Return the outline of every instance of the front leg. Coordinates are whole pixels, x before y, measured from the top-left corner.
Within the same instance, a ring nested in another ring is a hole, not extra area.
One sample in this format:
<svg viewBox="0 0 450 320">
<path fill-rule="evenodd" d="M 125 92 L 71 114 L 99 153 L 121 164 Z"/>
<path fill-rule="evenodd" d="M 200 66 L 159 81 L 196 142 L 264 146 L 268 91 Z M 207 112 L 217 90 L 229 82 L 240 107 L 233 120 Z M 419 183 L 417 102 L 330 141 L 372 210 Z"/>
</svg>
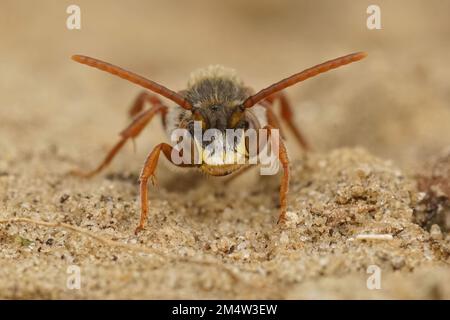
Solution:
<svg viewBox="0 0 450 320">
<path fill-rule="evenodd" d="M 165 143 L 161 143 L 156 146 L 149 154 L 146 160 L 143 168 L 140 175 L 140 187 L 141 209 L 140 223 L 139 224 L 135 231 L 135 235 L 142 230 L 143 230 L 148 216 L 148 180 L 151 179 L 153 185 L 156 185 L 156 180 L 155 173 L 161 151 L 162 151 L 165 157 L 173 164 L 182 167 L 192 167 L 196 165 L 190 164 L 176 164 L 172 161 L 171 156 L 173 148 L 169 145 Z"/>
<path fill-rule="evenodd" d="M 282 223 L 286 221 L 287 198 L 289 187 L 290 174 L 289 167 L 289 160 L 287 150 L 280 135 L 279 138 L 275 143 L 279 144 L 275 148 L 278 146 L 278 158 L 283 168 L 283 175 L 281 181 L 279 194 L 280 200 L 280 214 L 277 223 Z M 268 130 L 268 137 L 271 133 L 271 129 L 272 130 L 276 129 L 269 125 L 262 128 Z"/>
</svg>

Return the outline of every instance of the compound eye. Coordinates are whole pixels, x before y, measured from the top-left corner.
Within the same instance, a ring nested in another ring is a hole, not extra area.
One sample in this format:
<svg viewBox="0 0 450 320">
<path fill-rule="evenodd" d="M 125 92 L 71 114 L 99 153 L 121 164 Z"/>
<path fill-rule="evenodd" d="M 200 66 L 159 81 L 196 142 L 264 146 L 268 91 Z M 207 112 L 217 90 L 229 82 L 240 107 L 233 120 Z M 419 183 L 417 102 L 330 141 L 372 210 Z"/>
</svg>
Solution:
<svg viewBox="0 0 450 320">
<path fill-rule="evenodd" d="M 239 124 L 240 126 L 242 119 L 243 121 L 244 113 L 244 112 L 239 109 L 235 111 L 234 111 L 229 119 L 228 126 L 230 128 L 236 128 Z"/>
<path fill-rule="evenodd" d="M 194 112 L 193 116 L 193 120 L 201 122 L 201 124 L 202 130 L 206 130 L 207 126 L 206 120 L 205 119 L 203 115 L 199 112 Z"/>
</svg>

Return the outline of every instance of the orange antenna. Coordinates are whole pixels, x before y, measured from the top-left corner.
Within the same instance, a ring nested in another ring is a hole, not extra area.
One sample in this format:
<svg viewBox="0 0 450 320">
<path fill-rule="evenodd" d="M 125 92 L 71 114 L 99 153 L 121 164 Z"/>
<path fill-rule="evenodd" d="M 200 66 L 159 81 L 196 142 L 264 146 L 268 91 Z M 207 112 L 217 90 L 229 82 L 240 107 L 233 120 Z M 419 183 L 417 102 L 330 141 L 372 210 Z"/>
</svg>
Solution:
<svg viewBox="0 0 450 320">
<path fill-rule="evenodd" d="M 132 72 L 123 69 L 119 67 L 103 61 L 93 58 L 81 55 L 75 55 L 71 57 L 75 61 L 107 72 L 120 77 L 141 86 L 154 92 L 174 102 L 183 108 L 188 110 L 192 109 L 192 104 L 179 94 L 151 80 L 147 79 Z"/>
<path fill-rule="evenodd" d="M 282 90 L 297 83 L 317 75 L 350 63 L 355 62 L 364 58 L 368 55 L 364 52 L 359 52 L 337 58 L 323 63 L 307 69 L 282 80 L 268 87 L 249 97 L 245 100 L 243 104 L 245 108 L 249 108 L 253 106 L 262 100 L 268 97 L 274 93 Z"/>
</svg>

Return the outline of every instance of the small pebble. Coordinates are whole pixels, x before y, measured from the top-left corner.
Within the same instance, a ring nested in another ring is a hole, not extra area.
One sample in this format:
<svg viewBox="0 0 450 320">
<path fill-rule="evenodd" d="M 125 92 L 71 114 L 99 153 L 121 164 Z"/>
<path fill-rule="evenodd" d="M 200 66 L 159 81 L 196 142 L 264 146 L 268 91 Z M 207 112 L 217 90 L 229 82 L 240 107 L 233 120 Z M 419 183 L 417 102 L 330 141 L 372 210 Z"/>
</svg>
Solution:
<svg viewBox="0 0 450 320">
<path fill-rule="evenodd" d="M 440 227 L 436 224 L 433 224 L 431 227 L 430 232 L 431 238 L 435 240 L 441 240 L 443 237 Z"/>
<path fill-rule="evenodd" d="M 63 194 L 60 198 L 60 203 L 63 203 L 69 199 L 71 197 L 67 194 Z"/>
</svg>

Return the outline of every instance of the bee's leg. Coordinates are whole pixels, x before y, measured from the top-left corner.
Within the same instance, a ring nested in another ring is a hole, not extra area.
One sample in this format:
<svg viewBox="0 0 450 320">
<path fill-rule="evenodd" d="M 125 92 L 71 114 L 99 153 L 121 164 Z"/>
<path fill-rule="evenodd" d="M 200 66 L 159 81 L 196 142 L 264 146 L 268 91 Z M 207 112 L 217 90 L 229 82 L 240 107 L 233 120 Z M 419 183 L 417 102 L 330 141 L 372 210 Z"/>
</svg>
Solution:
<svg viewBox="0 0 450 320">
<path fill-rule="evenodd" d="M 287 196 L 289 188 L 289 181 L 290 177 L 289 168 L 289 161 L 288 157 L 287 150 L 280 135 L 278 141 L 274 142 L 279 144 L 277 146 L 273 146 L 271 148 L 278 147 L 278 159 L 282 165 L 283 171 L 283 175 L 281 181 L 280 189 L 279 193 L 280 199 L 280 213 L 278 223 L 282 223 L 286 220 L 287 200 Z M 276 129 L 269 125 L 262 128 L 268 130 L 268 137 L 270 136 L 271 130 Z"/>
<path fill-rule="evenodd" d="M 135 231 L 135 235 L 136 234 L 143 229 L 147 220 L 148 212 L 148 180 L 151 179 L 153 185 L 157 184 L 156 183 L 155 173 L 161 151 L 162 151 L 165 157 L 173 164 L 177 166 L 184 167 L 192 167 L 196 165 L 192 164 L 184 164 L 186 163 L 177 164 L 172 161 L 172 152 L 173 148 L 169 144 L 161 143 L 156 146 L 148 155 L 143 168 L 140 175 L 140 187 L 141 209 L 141 213 L 140 222 L 138 226 Z"/>
<path fill-rule="evenodd" d="M 88 178 L 98 173 L 108 165 L 123 146 L 127 141 L 128 139 L 137 137 L 140 133 L 151 120 L 155 114 L 160 113 L 165 114 L 168 108 L 160 104 L 159 105 L 155 105 L 151 108 L 142 112 L 135 116 L 131 124 L 124 130 L 120 134 L 121 138 L 117 144 L 111 149 L 105 158 L 99 166 L 95 169 L 91 171 L 87 172 L 76 170 L 71 171 L 71 174 L 74 175 Z"/>
<path fill-rule="evenodd" d="M 267 122 L 270 126 L 279 130 L 282 137 L 285 138 L 285 135 L 283 130 L 282 130 L 280 122 L 276 114 L 274 113 L 273 108 L 273 101 L 263 100 L 259 103 L 266 108 L 266 112 Z"/>
<path fill-rule="evenodd" d="M 163 105 L 162 101 L 160 99 L 157 95 L 150 93 L 146 91 L 142 91 L 136 98 L 132 104 L 128 112 L 128 113 L 130 117 L 134 117 L 142 111 L 144 107 L 145 102 L 149 102 L 151 106 L 156 107 L 154 106 L 159 106 Z M 162 113 L 161 112 L 163 126 L 166 127 L 166 115 L 167 111 Z"/>
<path fill-rule="evenodd" d="M 264 100 L 271 104 L 278 100 L 280 103 L 281 113 L 281 117 L 285 120 L 287 125 L 294 135 L 301 146 L 305 150 L 311 150 L 310 146 L 297 126 L 293 121 L 293 114 L 292 110 L 291 105 L 286 96 L 283 92 L 279 92 L 272 95 Z"/>
</svg>

